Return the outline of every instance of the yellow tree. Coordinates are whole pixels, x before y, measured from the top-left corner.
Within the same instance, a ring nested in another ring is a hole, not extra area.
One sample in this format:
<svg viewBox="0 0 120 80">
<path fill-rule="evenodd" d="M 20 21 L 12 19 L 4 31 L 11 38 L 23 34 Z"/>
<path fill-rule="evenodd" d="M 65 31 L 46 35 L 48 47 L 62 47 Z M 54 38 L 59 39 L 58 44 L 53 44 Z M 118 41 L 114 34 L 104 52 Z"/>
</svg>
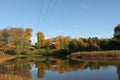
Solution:
<svg viewBox="0 0 120 80">
<path fill-rule="evenodd" d="M 82 51 L 86 49 L 84 48 L 86 48 L 88 44 L 84 42 L 82 38 L 79 38 L 78 41 L 78 47 L 79 51 Z"/>
<path fill-rule="evenodd" d="M 11 28 L 10 31 L 10 43 L 14 45 L 15 47 L 14 52 L 15 50 L 15 53 L 19 54 L 25 50 L 24 46 L 23 48 L 24 42 L 24 29 L 22 28 Z"/>
<path fill-rule="evenodd" d="M 45 41 L 44 39 L 44 46 L 50 46 L 51 44 L 51 40 L 50 39 L 46 39 Z"/>
<path fill-rule="evenodd" d="M 55 38 L 55 47 L 57 50 L 62 49 L 63 49 L 63 43 L 64 39 L 63 36 L 59 36 Z"/>
<path fill-rule="evenodd" d="M 8 29 L 4 29 L 0 31 L 0 45 L 4 45 L 9 44 L 9 30 Z"/>
<path fill-rule="evenodd" d="M 24 43 L 23 39 L 24 41 L 24 30 L 21 28 L 11 28 L 10 33 L 10 42 L 15 45 L 21 45 L 23 41 Z"/>
<path fill-rule="evenodd" d="M 64 49 L 68 49 L 68 45 L 71 40 L 72 40 L 71 37 L 67 36 L 65 37 L 64 38 Z"/>
<path fill-rule="evenodd" d="M 38 32 L 37 35 L 37 43 L 35 44 L 37 48 L 42 48 L 44 45 L 44 34 L 42 32 Z"/>
<path fill-rule="evenodd" d="M 55 47 L 58 51 L 60 48 L 60 43 L 59 38 L 55 38 Z"/>
<path fill-rule="evenodd" d="M 30 42 L 30 38 L 32 35 L 32 31 L 34 31 L 30 28 L 27 28 L 24 34 L 24 37 L 25 43 L 29 44 Z"/>
<path fill-rule="evenodd" d="M 45 41 L 44 39 L 44 47 L 46 48 L 46 52 L 49 53 L 49 48 L 50 50 L 52 43 L 51 45 L 51 40 L 50 39 L 46 39 Z"/>
</svg>

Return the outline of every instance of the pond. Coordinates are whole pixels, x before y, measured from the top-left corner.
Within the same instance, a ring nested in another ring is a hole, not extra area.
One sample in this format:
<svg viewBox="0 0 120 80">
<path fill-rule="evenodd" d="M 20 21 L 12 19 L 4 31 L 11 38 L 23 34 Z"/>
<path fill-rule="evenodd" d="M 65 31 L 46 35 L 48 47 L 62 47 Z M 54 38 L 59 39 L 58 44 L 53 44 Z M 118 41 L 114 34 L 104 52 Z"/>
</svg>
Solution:
<svg viewBox="0 0 120 80">
<path fill-rule="evenodd" d="M 20 58 L 17 58 L 13 60 L 9 61 L 6 62 L 1 65 L 0 66 L 0 74 L 2 74 L 7 75 L 5 74 L 14 75 L 18 75 L 23 77 L 27 77 L 23 79 L 36 80 L 120 80 L 120 63 L 112 63 L 96 62 L 82 61 L 78 61 L 67 59 L 61 59 L 49 57 L 24 57 Z"/>
</svg>

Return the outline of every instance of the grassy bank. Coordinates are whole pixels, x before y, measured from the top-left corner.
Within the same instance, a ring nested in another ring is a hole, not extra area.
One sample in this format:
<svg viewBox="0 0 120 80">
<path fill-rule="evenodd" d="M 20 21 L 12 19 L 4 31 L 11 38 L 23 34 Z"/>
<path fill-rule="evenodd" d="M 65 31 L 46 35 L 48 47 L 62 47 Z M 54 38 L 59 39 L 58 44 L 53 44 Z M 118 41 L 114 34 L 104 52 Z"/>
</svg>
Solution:
<svg viewBox="0 0 120 80">
<path fill-rule="evenodd" d="M 116 59 L 120 59 L 120 51 L 116 50 L 112 51 L 98 51 L 84 52 L 79 52 L 71 53 L 71 55 L 66 56 L 68 57 L 80 59 L 113 59 L 111 60 Z"/>
<path fill-rule="evenodd" d="M 16 56 L 10 55 L 8 55 L 2 52 L 0 52 L 0 64 L 8 60 L 10 60 L 16 58 Z"/>
</svg>

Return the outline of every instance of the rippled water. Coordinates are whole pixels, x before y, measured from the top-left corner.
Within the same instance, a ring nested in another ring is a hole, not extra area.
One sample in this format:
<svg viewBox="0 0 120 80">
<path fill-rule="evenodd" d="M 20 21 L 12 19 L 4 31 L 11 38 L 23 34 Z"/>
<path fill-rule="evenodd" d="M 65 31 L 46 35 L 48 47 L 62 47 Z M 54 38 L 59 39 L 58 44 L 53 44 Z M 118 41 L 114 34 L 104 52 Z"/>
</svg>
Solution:
<svg viewBox="0 0 120 80">
<path fill-rule="evenodd" d="M 32 79 L 37 80 L 120 80 L 120 63 L 112 63 L 106 62 L 108 63 L 100 62 L 96 62 L 80 61 L 76 61 L 68 59 L 60 59 L 48 57 L 26 57 L 22 58 L 18 58 L 14 60 L 5 62 L 1 65 L 0 66 L 0 74 L 4 74 L 17 75 L 24 77 L 26 77 L 32 80 Z"/>
</svg>

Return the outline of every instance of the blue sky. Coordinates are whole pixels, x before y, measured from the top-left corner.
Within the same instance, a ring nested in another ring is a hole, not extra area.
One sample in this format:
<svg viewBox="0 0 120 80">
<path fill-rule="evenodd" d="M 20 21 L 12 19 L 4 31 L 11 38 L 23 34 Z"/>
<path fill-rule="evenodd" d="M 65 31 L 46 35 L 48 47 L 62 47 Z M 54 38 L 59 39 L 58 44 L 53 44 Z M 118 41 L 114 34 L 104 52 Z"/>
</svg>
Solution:
<svg viewBox="0 0 120 80">
<path fill-rule="evenodd" d="M 6 28 L 7 26 L 20 27 L 26 28 L 29 27 L 33 29 L 32 39 L 32 43 L 36 41 L 36 34 L 38 31 L 42 31 L 44 34 L 46 38 L 56 37 L 56 36 L 60 35 L 67 36 L 71 36 L 72 38 L 85 37 L 85 38 L 90 37 L 100 37 L 98 38 L 104 37 L 109 38 L 113 37 L 114 29 L 114 27 L 120 23 L 120 4 L 119 6 L 120 0 L 0 0 L 0 29 Z"/>
</svg>

